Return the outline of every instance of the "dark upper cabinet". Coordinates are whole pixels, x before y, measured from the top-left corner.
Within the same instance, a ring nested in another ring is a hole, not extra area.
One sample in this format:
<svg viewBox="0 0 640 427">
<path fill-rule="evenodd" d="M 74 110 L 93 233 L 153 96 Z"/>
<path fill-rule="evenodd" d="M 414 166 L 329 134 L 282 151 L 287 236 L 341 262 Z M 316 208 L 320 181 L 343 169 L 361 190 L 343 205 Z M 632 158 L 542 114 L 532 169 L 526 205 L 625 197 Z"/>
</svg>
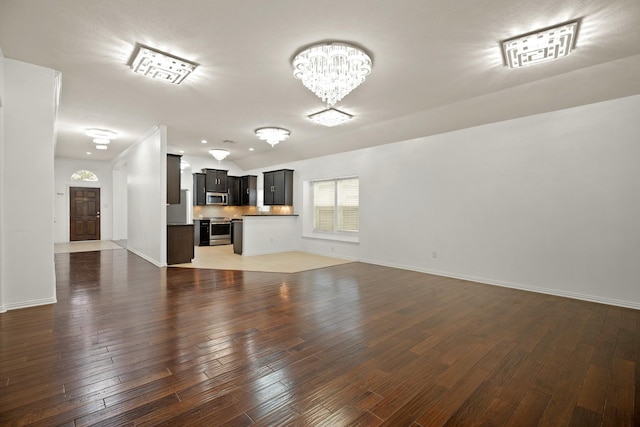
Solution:
<svg viewBox="0 0 640 427">
<path fill-rule="evenodd" d="M 227 176 L 228 196 L 228 206 L 241 206 L 240 182 L 240 178 L 235 176 Z"/>
<path fill-rule="evenodd" d="M 202 206 L 206 205 L 206 175 L 203 173 L 193 173 L 193 202 L 194 206 Z"/>
<path fill-rule="evenodd" d="M 241 176 L 243 177 L 229 176 L 227 177 L 228 187 L 228 205 L 233 206 L 257 206 L 257 176 L 253 175 Z"/>
<path fill-rule="evenodd" d="M 293 205 L 293 170 L 287 169 L 283 169 L 281 170 L 263 172 L 264 176 L 264 205 Z"/>
<path fill-rule="evenodd" d="M 180 167 L 181 155 L 167 154 L 167 177 L 166 175 L 167 182 L 166 189 L 167 187 L 166 204 L 180 204 L 180 180 L 181 174 Z"/>
<path fill-rule="evenodd" d="M 240 195 L 241 201 L 240 205 L 245 206 L 257 206 L 257 176 L 252 175 L 248 175 L 240 178 Z"/>
<path fill-rule="evenodd" d="M 228 191 L 227 174 L 228 170 L 207 169 L 203 169 L 206 175 L 206 181 L 205 186 L 207 192 L 216 192 L 223 193 Z"/>
</svg>

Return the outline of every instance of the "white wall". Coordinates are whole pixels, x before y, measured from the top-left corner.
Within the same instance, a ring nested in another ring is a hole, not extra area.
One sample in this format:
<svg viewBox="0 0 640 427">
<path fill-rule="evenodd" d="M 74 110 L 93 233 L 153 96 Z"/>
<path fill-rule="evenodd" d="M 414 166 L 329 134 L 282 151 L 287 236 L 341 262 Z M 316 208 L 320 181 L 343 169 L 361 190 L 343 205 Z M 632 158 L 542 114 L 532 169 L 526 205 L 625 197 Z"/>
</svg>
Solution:
<svg viewBox="0 0 640 427">
<path fill-rule="evenodd" d="M 126 163 L 127 187 L 127 249 L 148 260 L 158 266 L 166 266 L 166 164 L 167 136 L 166 127 L 160 126 L 153 129 L 140 141 L 120 157 L 116 163 Z"/>
<path fill-rule="evenodd" d="M 360 177 L 361 230 L 358 244 L 301 237 L 299 244 L 301 250 L 506 286 L 632 307 L 640 309 L 640 288 L 637 283 L 640 272 L 640 166 L 640 120 L 640 95 L 625 98 L 336 155 L 280 165 L 294 169 L 296 212 L 306 216 L 312 214 L 303 207 L 303 183 L 308 180 L 355 175 Z M 299 221 L 300 235 L 303 221 Z"/>
<path fill-rule="evenodd" d="M 108 162 L 61 158 L 55 158 L 54 167 L 54 194 L 55 210 L 54 239 L 55 243 L 70 242 L 70 223 L 69 218 L 70 210 L 69 187 L 100 187 L 100 216 L 101 240 L 112 240 L 112 232 L 113 215 L 112 165 Z M 70 177 L 74 172 L 85 169 L 94 172 L 100 181 L 94 182 L 71 181 Z"/>
<path fill-rule="evenodd" d="M 127 171 L 126 162 L 121 162 L 118 164 L 114 164 L 112 172 L 113 196 L 112 202 L 113 210 L 113 231 L 112 240 L 127 240 L 128 209 Z"/>
<path fill-rule="evenodd" d="M 4 75 L 1 98 L 3 122 L 2 153 L 0 172 L 2 189 L 0 209 L 2 257 L 0 275 L 2 302 L 0 310 L 13 309 L 56 302 L 53 244 L 54 238 L 53 215 L 53 175 L 57 86 L 59 75 L 53 70 L 5 58 L 1 59 Z"/>
<path fill-rule="evenodd" d="M 4 172 L 3 174 L 5 160 L 4 151 L 5 140 L 4 136 L 5 132 L 4 123 L 4 96 L 5 92 L 4 85 L 4 56 L 2 51 L 0 48 L 0 313 L 5 312 L 6 308 L 4 302 L 4 276 L 3 272 L 4 254 L 4 208 L 5 204 L 4 197 Z"/>
</svg>

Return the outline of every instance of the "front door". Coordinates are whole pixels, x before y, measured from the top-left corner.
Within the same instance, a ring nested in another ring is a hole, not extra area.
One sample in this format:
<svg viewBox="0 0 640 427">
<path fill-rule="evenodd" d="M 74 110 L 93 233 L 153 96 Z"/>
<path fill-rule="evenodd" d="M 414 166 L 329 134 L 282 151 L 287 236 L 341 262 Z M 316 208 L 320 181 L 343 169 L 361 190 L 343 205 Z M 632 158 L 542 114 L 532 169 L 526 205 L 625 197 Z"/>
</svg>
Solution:
<svg viewBox="0 0 640 427">
<path fill-rule="evenodd" d="M 100 240 L 100 188 L 74 187 L 70 187 L 70 241 Z"/>
</svg>

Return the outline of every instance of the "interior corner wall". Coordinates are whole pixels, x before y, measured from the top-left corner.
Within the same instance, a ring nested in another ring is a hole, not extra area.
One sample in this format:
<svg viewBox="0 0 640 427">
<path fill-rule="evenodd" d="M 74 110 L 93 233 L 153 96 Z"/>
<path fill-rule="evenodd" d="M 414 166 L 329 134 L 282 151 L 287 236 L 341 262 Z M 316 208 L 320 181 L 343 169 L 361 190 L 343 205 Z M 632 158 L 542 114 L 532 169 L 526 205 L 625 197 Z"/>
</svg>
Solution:
<svg viewBox="0 0 640 427">
<path fill-rule="evenodd" d="M 3 266 L 4 262 L 4 230 L 4 206 L 6 205 L 4 201 L 4 164 L 5 160 L 4 151 L 4 136 L 5 132 L 4 123 L 4 97 L 5 93 L 4 86 L 4 56 L 2 51 L 0 48 L 0 313 L 6 312 L 6 308 L 4 302 L 4 270 Z"/>
<path fill-rule="evenodd" d="M 294 190 L 296 210 L 301 216 L 312 215 L 303 204 L 304 183 L 309 180 L 356 175 L 360 176 L 360 223 L 359 244 L 300 237 L 300 250 L 332 256 L 344 256 L 362 261 L 504 286 L 640 309 L 640 288 L 637 283 L 640 272 L 640 190 L 640 144 L 637 139 L 640 134 L 640 95 L 628 97 L 350 152 L 282 165 L 294 169 Z"/>
<path fill-rule="evenodd" d="M 102 161 L 61 158 L 55 158 L 54 165 L 54 208 L 55 212 L 54 223 L 54 243 L 70 242 L 70 200 L 69 187 L 95 187 L 100 188 L 100 232 L 101 240 L 112 240 L 113 208 L 113 192 L 111 163 Z M 88 170 L 95 173 L 99 180 L 95 182 L 71 181 L 70 176 L 78 170 Z"/>
<path fill-rule="evenodd" d="M 166 133 L 166 127 L 160 126 L 150 131 L 147 135 L 129 150 L 125 154 L 119 161 L 126 163 L 127 185 L 127 249 L 133 252 L 158 266 L 166 266 L 166 156 L 167 150 Z"/>
<path fill-rule="evenodd" d="M 56 96 L 56 71 L 5 58 L 2 60 L 4 72 L 2 99 L 3 133 L 2 139 L 1 192 L 2 202 L 0 206 L 2 257 L 1 279 L 3 306 L 7 310 L 56 302 L 53 236 L 53 191 Z"/>
</svg>

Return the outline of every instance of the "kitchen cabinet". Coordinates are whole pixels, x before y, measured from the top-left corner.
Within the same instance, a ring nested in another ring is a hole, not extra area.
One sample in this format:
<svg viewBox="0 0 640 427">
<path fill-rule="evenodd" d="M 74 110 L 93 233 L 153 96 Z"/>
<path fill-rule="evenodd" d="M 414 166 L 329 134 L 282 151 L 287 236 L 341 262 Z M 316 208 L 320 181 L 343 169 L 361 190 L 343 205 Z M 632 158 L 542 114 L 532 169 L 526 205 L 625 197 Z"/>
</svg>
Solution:
<svg viewBox="0 0 640 427">
<path fill-rule="evenodd" d="M 205 187 L 207 192 L 211 192 L 226 193 L 228 190 L 227 176 L 228 170 L 208 169 L 203 169 L 206 175 Z"/>
<path fill-rule="evenodd" d="M 181 174 L 180 167 L 181 155 L 167 154 L 167 159 L 166 166 L 167 170 L 166 179 L 167 180 L 166 187 L 166 204 L 180 204 L 180 180 Z"/>
<path fill-rule="evenodd" d="M 257 176 L 253 175 L 241 176 L 243 177 L 229 176 L 227 177 L 228 187 L 228 205 L 233 206 L 257 206 Z"/>
<path fill-rule="evenodd" d="M 240 206 L 257 206 L 257 176 L 251 175 L 240 177 Z"/>
<path fill-rule="evenodd" d="M 233 235 L 232 240 L 234 253 L 237 254 L 242 255 L 243 231 L 243 223 L 240 219 L 236 221 L 232 221 L 232 227 Z"/>
<path fill-rule="evenodd" d="M 193 206 L 202 206 L 206 205 L 206 175 L 203 173 L 193 173 Z"/>
<path fill-rule="evenodd" d="M 282 169 L 274 171 L 263 172 L 264 178 L 264 205 L 293 205 L 293 170 L 287 169 Z"/>
<path fill-rule="evenodd" d="M 228 206 L 240 206 L 241 204 L 240 181 L 240 177 L 232 176 L 227 176 L 228 194 Z"/>
<path fill-rule="evenodd" d="M 173 264 L 190 263 L 195 256 L 194 243 L 194 228 L 193 224 L 188 224 L 186 225 L 171 225 L 167 226 L 167 264 L 169 265 Z"/>
<path fill-rule="evenodd" d="M 206 220 L 195 220 L 194 223 L 195 224 L 194 231 L 194 241 L 196 245 L 201 246 L 210 246 L 210 220 Z"/>
</svg>

